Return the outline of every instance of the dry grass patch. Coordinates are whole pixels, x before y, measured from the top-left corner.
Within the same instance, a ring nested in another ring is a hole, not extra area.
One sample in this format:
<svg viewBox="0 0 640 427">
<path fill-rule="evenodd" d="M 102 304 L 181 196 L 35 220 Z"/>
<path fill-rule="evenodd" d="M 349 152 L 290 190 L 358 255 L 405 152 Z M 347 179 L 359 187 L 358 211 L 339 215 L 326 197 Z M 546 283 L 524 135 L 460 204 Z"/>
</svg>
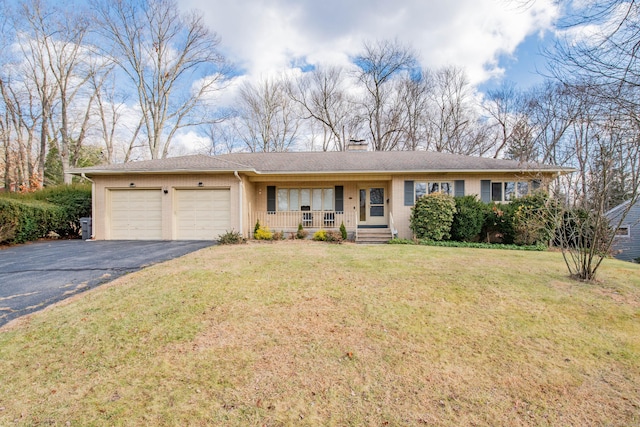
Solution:
<svg viewBox="0 0 640 427">
<path fill-rule="evenodd" d="M 282 242 L 277 244 L 214 247 L 135 273 L 15 324 L 0 333 L 0 425 L 279 425 L 640 425 L 640 266 L 614 261 L 605 262 L 598 285 L 569 281 L 559 254 L 406 246 L 364 246 Z"/>
</svg>

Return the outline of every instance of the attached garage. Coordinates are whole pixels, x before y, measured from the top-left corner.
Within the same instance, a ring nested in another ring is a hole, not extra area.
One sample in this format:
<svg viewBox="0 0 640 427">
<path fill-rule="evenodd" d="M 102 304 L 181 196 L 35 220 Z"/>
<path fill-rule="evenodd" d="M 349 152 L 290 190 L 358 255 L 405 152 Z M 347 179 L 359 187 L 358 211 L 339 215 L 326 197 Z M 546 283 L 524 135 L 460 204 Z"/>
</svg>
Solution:
<svg viewBox="0 0 640 427">
<path fill-rule="evenodd" d="M 230 229 L 231 219 L 231 198 L 229 189 L 180 189 L 175 191 L 174 205 L 175 209 L 175 240 L 213 240 Z"/>
<path fill-rule="evenodd" d="M 110 222 L 109 227 L 111 240 L 162 240 L 162 189 L 124 189 L 122 190 L 110 190 Z"/>
</svg>

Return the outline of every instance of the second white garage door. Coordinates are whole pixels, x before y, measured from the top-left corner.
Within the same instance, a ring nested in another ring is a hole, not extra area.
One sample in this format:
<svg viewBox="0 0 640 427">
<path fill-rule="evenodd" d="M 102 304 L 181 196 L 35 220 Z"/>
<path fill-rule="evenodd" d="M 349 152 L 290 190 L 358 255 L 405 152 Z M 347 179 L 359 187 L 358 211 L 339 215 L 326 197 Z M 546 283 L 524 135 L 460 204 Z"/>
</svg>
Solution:
<svg viewBox="0 0 640 427">
<path fill-rule="evenodd" d="M 201 189 L 197 190 L 176 190 L 176 240 L 215 240 L 220 235 L 230 230 L 230 190 L 226 189 Z"/>
</svg>

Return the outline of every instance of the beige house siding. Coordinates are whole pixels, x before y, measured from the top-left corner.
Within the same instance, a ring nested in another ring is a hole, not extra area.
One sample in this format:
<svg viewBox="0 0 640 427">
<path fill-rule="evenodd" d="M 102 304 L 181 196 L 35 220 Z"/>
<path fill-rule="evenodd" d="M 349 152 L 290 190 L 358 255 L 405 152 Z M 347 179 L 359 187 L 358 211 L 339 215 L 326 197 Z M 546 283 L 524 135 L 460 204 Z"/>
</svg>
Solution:
<svg viewBox="0 0 640 427">
<path fill-rule="evenodd" d="M 267 186 L 279 188 L 317 188 L 343 186 L 344 192 L 343 196 L 346 225 L 348 229 L 353 230 L 357 227 L 359 208 L 359 189 L 382 185 L 385 189 L 385 208 L 388 224 L 397 230 L 399 238 L 412 238 L 409 226 L 411 206 L 404 206 L 404 181 L 431 181 L 450 182 L 465 180 L 465 195 L 473 194 L 480 197 L 481 180 L 502 181 L 511 181 L 541 179 L 530 174 L 497 173 L 487 174 L 451 173 L 373 174 L 289 175 L 261 175 L 240 173 L 240 179 L 230 172 L 214 173 L 172 174 L 168 173 L 148 174 L 132 173 L 128 175 L 96 175 L 92 177 L 94 182 L 93 217 L 93 238 L 100 240 L 110 239 L 110 198 L 112 190 L 137 189 L 156 190 L 161 193 L 162 240 L 172 240 L 176 238 L 176 191 L 183 189 L 230 189 L 230 229 L 241 232 L 246 237 L 250 237 L 254 226 L 255 212 L 267 212 Z M 543 187 L 552 178 L 552 174 L 547 174 Z"/>
<path fill-rule="evenodd" d="M 230 209 L 231 227 L 236 230 L 240 230 L 240 206 L 239 191 L 240 181 L 232 174 L 201 174 L 185 175 L 161 174 L 156 175 L 138 174 L 133 174 L 126 176 L 94 176 L 93 238 L 99 240 L 110 240 L 110 199 L 112 190 L 139 189 L 157 190 L 162 193 L 162 240 L 172 240 L 176 238 L 175 223 L 175 191 L 181 189 L 230 189 Z M 208 235 L 202 238 L 207 239 Z M 167 190 L 166 195 L 163 190 Z"/>
<path fill-rule="evenodd" d="M 301 180 L 299 176 L 283 177 L 268 177 L 271 179 L 265 179 L 265 177 L 259 177 L 257 182 L 252 182 L 254 188 L 253 193 L 252 205 L 254 212 L 263 212 L 267 211 L 267 186 L 274 186 L 277 188 L 332 188 L 336 186 L 343 186 L 343 194 L 344 212 L 349 214 L 345 218 L 356 218 L 356 220 L 345 219 L 345 226 L 349 229 L 355 229 L 357 226 L 357 218 L 359 206 L 359 195 L 358 191 L 360 187 L 379 185 L 385 187 L 387 199 L 391 200 L 391 176 L 369 175 L 352 176 L 344 175 L 330 180 L 325 177 L 316 178 L 316 179 L 305 177 Z M 255 224 L 249 224 L 249 228 L 252 230 Z M 387 209 L 391 206 L 389 202 Z M 336 227 L 340 225 L 336 223 Z M 253 181 L 254 177 L 250 179 Z"/>
<path fill-rule="evenodd" d="M 481 180 L 489 180 L 493 182 L 510 181 L 530 181 L 534 179 L 542 179 L 542 185 L 546 187 L 551 178 L 549 175 L 542 177 L 538 175 L 526 174 L 518 174 L 496 173 L 494 174 L 416 174 L 398 175 L 394 177 L 392 185 L 392 194 L 394 195 L 391 203 L 393 212 L 394 226 L 398 233 L 398 237 L 410 239 L 414 236 L 409 227 L 411 211 L 412 206 L 404 206 L 404 182 L 408 180 L 411 181 L 425 181 L 454 182 L 458 180 L 465 180 L 465 195 L 476 195 L 480 200 L 481 194 Z"/>
</svg>

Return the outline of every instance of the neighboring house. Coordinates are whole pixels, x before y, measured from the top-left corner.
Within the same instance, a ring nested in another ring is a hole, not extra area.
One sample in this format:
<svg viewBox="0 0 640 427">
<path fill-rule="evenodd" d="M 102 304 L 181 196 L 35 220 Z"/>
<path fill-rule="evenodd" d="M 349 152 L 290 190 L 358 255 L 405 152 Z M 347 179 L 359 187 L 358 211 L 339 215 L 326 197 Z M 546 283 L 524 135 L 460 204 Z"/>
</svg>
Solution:
<svg viewBox="0 0 640 427">
<path fill-rule="evenodd" d="M 612 226 L 617 226 L 616 232 L 612 246 L 613 256 L 619 260 L 632 261 L 640 259 L 640 201 L 637 201 L 634 205 L 629 208 L 630 201 L 626 201 L 609 211 L 605 214 Z M 628 212 L 621 224 L 618 226 L 620 221 L 620 217 L 628 208 Z"/>
<path fill-rule="evenodd" d="M 225 231 L 236 230 L 249 238 L 257 221 L 275 231 L 294 232 L 300 223 L 310 232 L 320 229 L 338 229 L 343 222 L 349 233 L 363 240 L 373 233 L 381 234 L 387 241 L 395 232 L 399 238 L 412 238 L 409 223 L 411 208 L 418 197 L 431 192 L 440 191 L 456 196 L 473 194 L 485 201 L 506 202 L 541 187 L 545 188 L 558 174 L 569 173 L 572 169 L 506 160 L 421 151 L 368 152 L 355 150 L 341 152 L 242 153 L 213 156 L 199 155 L 74 169 L 70 173 L 87 177 L 93 181 L 93 238 L 100 240 L 127 239 L 172 240 L 215 239 Z"/>
</svg>

